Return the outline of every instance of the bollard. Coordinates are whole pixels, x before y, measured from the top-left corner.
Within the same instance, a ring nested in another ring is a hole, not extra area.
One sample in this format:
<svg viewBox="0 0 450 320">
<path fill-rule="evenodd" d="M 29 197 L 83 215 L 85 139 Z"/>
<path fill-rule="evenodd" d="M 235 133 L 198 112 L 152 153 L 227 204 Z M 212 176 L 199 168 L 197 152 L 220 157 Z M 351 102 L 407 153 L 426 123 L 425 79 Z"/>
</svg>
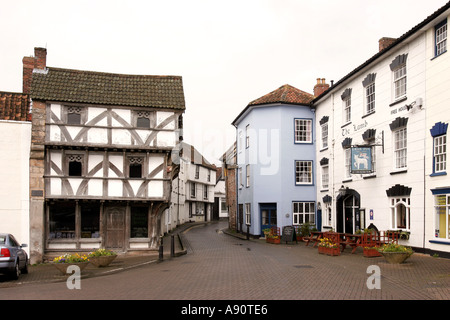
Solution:
<svg viewBox="0 0 450 320">
<path fill-rule="evenodd" d="M 163 238 L 164 237 L 160 236 L 160 240 L 159 253 L 159 261 L 163 261 Z"/>
<path fill-rule="evenodd" d="M 174 243 L 174 235 L 171 235 L 171 257 L 174 257 L 175 256 L 175 252 L 174 248 L 175 250 L 174 246 L 175 248 Z"/>
</svg>

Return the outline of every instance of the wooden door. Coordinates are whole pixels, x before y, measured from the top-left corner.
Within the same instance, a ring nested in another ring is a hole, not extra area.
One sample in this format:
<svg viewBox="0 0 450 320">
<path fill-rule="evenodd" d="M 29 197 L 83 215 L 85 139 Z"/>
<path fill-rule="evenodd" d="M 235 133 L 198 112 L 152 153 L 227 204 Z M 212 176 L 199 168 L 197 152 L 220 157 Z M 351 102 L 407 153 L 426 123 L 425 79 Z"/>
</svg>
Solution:
<svg viewBox="0 0 450 320">
<path fill-rule="evenodd" d="M 125 207 L 110 207 L 106 209 L 106 248 L 114 250 L 123 250 L 125 241 Z"/>
</svg>

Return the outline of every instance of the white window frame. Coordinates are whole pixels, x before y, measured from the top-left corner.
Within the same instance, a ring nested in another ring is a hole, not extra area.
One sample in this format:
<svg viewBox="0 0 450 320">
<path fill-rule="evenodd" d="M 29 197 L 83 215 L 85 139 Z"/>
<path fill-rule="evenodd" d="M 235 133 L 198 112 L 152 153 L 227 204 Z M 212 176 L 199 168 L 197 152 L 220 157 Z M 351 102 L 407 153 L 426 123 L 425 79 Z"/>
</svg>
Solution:
<svg viewBox="0 0 450 320">
<path fill-rule="evenodd" d="M 204 199 L 208 199 L 208 185 L 204 185 L 203 193 L 203 197 Z"/>
<path fill-rule="evenodd" d="M 351 122 L 351 95 L 350 95 L 343 100 L 343 124 L 346 124 Z"/>
<path fill-rule="evenodd" d="M 245 221 L 246 225 L 250 225 L 251 223 L 251 205 L 250 203 L 246 203 L 245 206 Z"/>
<path fill-rule="evenodd" d="M 328 122 L 327 122 L 321 125 L 321 137 L 322 149 L 324 149 L 328 148 Z"/>
<path fill-rule="evenodd" d="M 250 143 L 249 128 L 250 125 L 247 125 L 245 131 L 246 129 L 246 148 L 249 148 L 250 145 L 248 144 Z"/>
<path fill-rule="evenodd" d="M 344 151 L 344 175 L 345 179 L 349 179 L 352 177 L 351 170 L 351 148 L 346 148 Z"/>
<path fill-rule="evenodd" d="M 395 101 L 400 99 L 406 96 L 407 92 L 407 71 L 406 64 L 402 64 L 392 71 L 393 75 L 393 83 L 394 99 Z"/>
<path fill-rule="evenodd" d="M 365 87 L 365 115 L 367 115 L 371 114 L 375 112 L 375 82 L 372 82 Z"/>
<path fill-rule="evenodd" d="M 410 230 L 411 215 L 410 196 L 399 196 L 397 197 L 390 197 L 391 221 L 391 229 L 398 230 Z M 404 208 L 405 220 L 405 225 L 399 225 L 399 221 L 400 220 L 399 214 L 402 214 L 402 210 L 398 210 L 401 208 Z"/>
<path fill-rule="evenodd" d="M 250 187 L 250 165 L 246 165 L 246 187 Z"/>
<path fill-rule="evenodd" d="M 394 169 L 399 170 L 403 170 L 407 169 L 407 127 L 402 127 L 393 131 L 393 143 L 394 143 L 393 147 L 394 155 L 393 154 L 394 162 Z"/>
<path fill-rule="evenodd" d="M 295 163 L 295 184 L 298 185 L 313 185 L 313 161 L 309 160 L 296 160 Z"/>
<path fill-rule="evenodd" d="M 294 133 L 294 139 L 295 143 L 312 143 L 312 119 L 295 119 L 294 126 L 295 124 Z"/>
<path fill-rule="evenodd" d="M 190 193 L 191 199 L 195 199 L 196 197 L 196 186 L 195 182 L 191 182 L 190 187 L 191 188 Z"/>
<path fill-rule="evenodd" d="M 321 184 L 322 190 L 327 190 L 329 187 L 329 166 L 327 163 L 326 165 L 322 165 L 321 170 Z"/>
<path fill-rule="evenodd" d="M 292 209 L 293 225 L 300 225 L 306 223 L 315 224 L 315 202 L 301 202 L 295 201 L 292 205 Z"/>
<path fill-rule="evenodd" d="M 443 21 L 443 22 L 436 26 L 435 33 L 435 56 L 437 56 L 447 51 L 447 20 Z"/>
<path fill-rule="evenodd" d="M 441 173 L 446 172 L 447 156 L 447 138 L 445 133 L 444 135 L 440 135 L 435 137 L 433 137 L 433 144 L 434 150 L 433 154 L 434 172 L 432 173 Z"/>
<path fill-rule="evenodd" d="M 241 167 L 239 167 L 239 186 L 241 189 L 244 185 L 243 180 L 243 168 Z"/>
</svg>

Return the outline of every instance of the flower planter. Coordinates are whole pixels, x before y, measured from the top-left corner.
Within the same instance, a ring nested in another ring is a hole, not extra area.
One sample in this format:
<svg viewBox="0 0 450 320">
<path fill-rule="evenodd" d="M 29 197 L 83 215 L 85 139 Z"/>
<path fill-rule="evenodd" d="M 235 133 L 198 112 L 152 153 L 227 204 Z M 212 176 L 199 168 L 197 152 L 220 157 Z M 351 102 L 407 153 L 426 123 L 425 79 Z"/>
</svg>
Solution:
<svg viewBox="0 0 450 320">
<path fill-rule="evenodd" d="M 363 256 L 366 257 L 379 257 L 381 256 L 380 252 L 376 249 L 372 248 L 368 249 L 363 248 Z"/>
<path fill-rule="evenodd" d="M 381 254 L 385 259 L 388 263 L 395 264 L 400 264 L 405 262 L 413 253 L 407 252 L 381 252 Z"/>
<path fill-rule="evenodd" d="M 118 255 L 111 255 L 107 256 L 102 256 L 90 257 L 89 260 L 94 266 L 99 267 L 105 267 L 109 265 L 117 256 Z"/>
<path fill-rule="evenodd" d="M 330 256 L 339 256 L 340 254 L 340 249 L 338 248 L 327 248 L 327 250 L 326 254 Z"/>
<path fill-rule="evenodd" d="M 80 273 L 83 269 L 87 268 L 86 267 L 89 263 L 89 261 L 85 261 L 87 262 L 68 263 L 53 263 L 53 264 L 57 270 L 58 269 L 61 273 L 63 275 L 67 275 L 67 270 L 69 267 L 70 266 L 78 266 L 80 270 Z"/>
<path fill-rule="evenodd" d="M 340 251 L 339 248 L 333 248 L 322 246 L 318 246 L 318 252 L 321 254 L 325 254 L 331 256 L 338 256 L 340 255 Z"/>
</svg>

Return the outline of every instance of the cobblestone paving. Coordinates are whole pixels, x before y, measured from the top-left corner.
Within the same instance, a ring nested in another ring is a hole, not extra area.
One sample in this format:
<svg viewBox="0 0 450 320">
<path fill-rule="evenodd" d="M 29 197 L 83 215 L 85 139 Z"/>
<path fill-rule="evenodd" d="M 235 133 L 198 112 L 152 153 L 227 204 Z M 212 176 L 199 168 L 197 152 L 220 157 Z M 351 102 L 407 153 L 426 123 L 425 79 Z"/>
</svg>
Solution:
<svg viewBox="0 0 450 320">
<path fill-rule="evenodd" d="M 222 233 L 221 229 L 226 228 L 226 223 L 212 223 L 194 227 L 182 234 L 188 254 L 159 263 L 147 264 L 118 274 L 98 277 L 82 280 L 81 290 L 68 290 L 64 282 L 33 285 L 22 287 L 0 289 L 0 299 L 18 297 L 24 299 L 142 299 L 177 300 L 316 300 L 320 299 L 343 300 L 450 300 L 450 260 L 415 253 L 404 265 L 393 265 L 386 263 L 382 257 L 372 258 L 364 258 L 361 250 L 352 255 L 348 248 L 339 256 L 332 257 L 318 254 L 317 249 L 302 243 L 293 243 L 277 245 L 268 244 L 261 240 L 243 240 Z M 373 274 L 366 271 L 370 265 L 378 266 L 381 273 L 380 289 L 368 289 L 367 279 Z"/>
</svg>

